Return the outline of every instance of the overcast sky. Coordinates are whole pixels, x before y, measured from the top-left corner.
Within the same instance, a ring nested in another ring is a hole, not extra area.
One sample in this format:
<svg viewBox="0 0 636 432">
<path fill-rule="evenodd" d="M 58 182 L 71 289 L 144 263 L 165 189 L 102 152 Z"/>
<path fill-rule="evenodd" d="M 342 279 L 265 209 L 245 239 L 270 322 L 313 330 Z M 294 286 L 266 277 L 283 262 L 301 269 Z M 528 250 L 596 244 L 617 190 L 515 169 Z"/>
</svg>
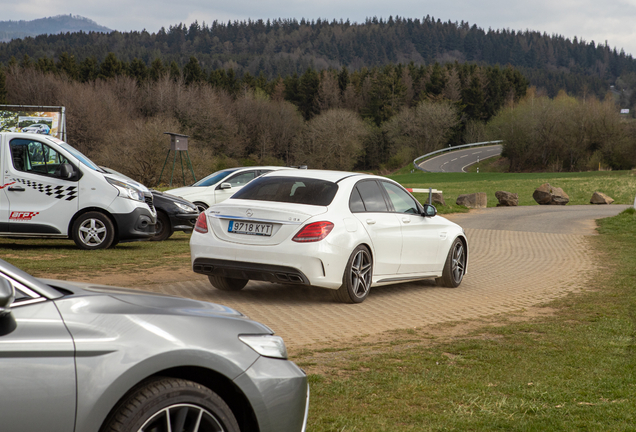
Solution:
<svg viewBox="0 0 636 432">
<path fill-rule="evenodd" d="M 576 36 L 585 40 L 603 44 L 607 41 L 611 47 L 624 48 L 627 53 L 636 55 L 636 0 L 611 0 L 602 2 L 597 0 L 486 0 L 482 1 L 456 0 L 437 1 L 423 0 L 226 0 L 61 0 L 0 0 L 0 21 L 11 20 L 29 20 L 62 14 L 80 15 L 91 19 L 104 26 L 121 31 L 140 30 L 145 29 L 151 33 L 181 22 L 188 25 L 194 21 L 210 23 L 214 21 L 278 18 L 335 19 L 349 19 L 355 22 L 364 22 L 365 18 L 374 16 L 387 18 L 391 15 L 412 18 L 420 18 L 430 15 L 445 21 L 466 21 L 486 30 L 490 28 L 494 29 L 531 30 L 562 35 L 570 39 Z"/>
</svg>

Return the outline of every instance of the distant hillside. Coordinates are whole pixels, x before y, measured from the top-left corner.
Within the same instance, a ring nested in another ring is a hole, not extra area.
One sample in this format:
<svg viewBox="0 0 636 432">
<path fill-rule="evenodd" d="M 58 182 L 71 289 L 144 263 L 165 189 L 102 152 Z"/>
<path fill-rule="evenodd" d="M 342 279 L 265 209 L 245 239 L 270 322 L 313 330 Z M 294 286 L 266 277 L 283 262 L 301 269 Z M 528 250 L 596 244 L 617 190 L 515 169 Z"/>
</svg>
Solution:
<svg viewBox="0 0 636 432">
<path fill-rule="evenodd" d="M 393 64 L 429 65 L 435 63 L 471 63 L 483 65 L 511 65 L 522 71 L 532 84 L 547 91 L 553 97 L 561 88 L 571 94 L 582 95 L 596 94 L 601 99 L 620 76 L 628 80 L 630 89 L 636 87 L 636 61 L 631 55 L 608 45 L 534 31 L 485 30 L 465 22 L 444 22 L 428 16 L 423 19 L 397 17 L 386 20 L 374 18 L 361 23 L 346 21 L 280 19 L 270 20 L 215 22 L 208 25 L 195 22 L 190 25 L 179 24 L 153 33 L 145 31 L 98 33 L 76 33 L 52 35 L 0 44 L 0 63 L 8 64 L 12 57 L 19 61 L 27 55 L 34 60 L 45 58 L 57 62 L 65 52 L 79 62 L 93 58 L 96 63 L 102 62 L 111 51 L 122 62 L 130 63 L 137 59 L 149 66 L 158 57 L 167 65 L 174 61 L 182 68 L 195 56 L 204 72 L 221 69 L 232 69 L 239 77 L 248 72 L 255 77 L 261 74 L 270 79 L 301 74 L 309 68 L 321 70 L 330 68 L 356 70 Z"/>
<path fill-rule="evenodd" d="M 0 42 L 7 42 L 13 39 L 21 39 L 27 37 L 33 37 L 44 34 L 51 34 L 70 33 L 82 31 L 85 32 L 96 32 L 109 33 L 113 31 L 106 27 L 99 25 L 95 22 L 85 17 L 69 15 L 57 15 L 59 16 L 38 19 L 30 21 L 0 21 Z"/>
</svg>

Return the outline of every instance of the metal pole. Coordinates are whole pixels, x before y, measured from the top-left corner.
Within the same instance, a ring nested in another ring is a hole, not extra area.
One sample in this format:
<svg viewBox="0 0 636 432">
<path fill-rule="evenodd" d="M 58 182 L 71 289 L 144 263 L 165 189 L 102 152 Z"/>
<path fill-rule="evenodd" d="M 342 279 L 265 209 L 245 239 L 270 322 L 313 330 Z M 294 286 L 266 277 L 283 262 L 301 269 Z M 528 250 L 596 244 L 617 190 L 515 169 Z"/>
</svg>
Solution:
<svg viewBox="0 0 636 432">
<path fill-rule="evenodd" d="M 432 189 L 433 188 L 429 187 L 429 205 L 432 205 Z"/>
<path fill-rule="evenodd" d="M 171 176 L 169 184 L 170 188 L 172 185 L 172 183 L 174 172 L 176 161 L 176 149 L 175 152 L 173 160 L 173 164 L 172 169 Z"/>
<path fill-rule="evenodd" d="M 184 187 L 186 185 L 183 164 L 182 152 L 180 151 L 179 150 L 180 162 L 180 163 L 182 171 L 182 179 Z"/>
<path fill-rule="evenodd" d="M 164 164 L 161 171 L 159 179 L 157 183 L 157 187 L 159 185 L 161 180 L 162 176 L 163 173 L 169 157 L 170 152 L 170 148 L 167 154 L 167 156 L 164 162 Z"/>
</svg>

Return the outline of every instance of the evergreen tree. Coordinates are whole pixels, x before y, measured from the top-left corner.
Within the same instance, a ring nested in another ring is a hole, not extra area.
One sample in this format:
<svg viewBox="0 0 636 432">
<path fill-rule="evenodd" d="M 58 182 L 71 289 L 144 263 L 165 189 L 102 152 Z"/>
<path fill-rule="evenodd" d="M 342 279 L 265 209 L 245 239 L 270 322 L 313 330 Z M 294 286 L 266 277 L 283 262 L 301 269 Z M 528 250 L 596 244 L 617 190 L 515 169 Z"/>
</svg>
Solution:
<svg viewBox="0 0 636 432">
<path fill-rule="evenodd" d="M 318 113 L 318 109 L 316 101 L 316 95 L 317 97 L 320 82 L 318 73 L 312 68 L 308 68 L 305 73 L 301 76 L 299 86 L 299 109 L 306 120 L 311 119 L 314 115 Z"/>
<path fill-rule="evenodd" d="M 85 82 L 90 82 L 96 80 L 99 74 L 99 68 L 98 63 L 95 57 L 88 57 L 82 61 L 79 66 L 79 73 L 80 81 Z"/>
<path fill-rule="evenodd" d="M 166 69 L 160 57 L 158 57 L 153 60 L 149 72 L 149 77 L 152 81 L 156 81 L 165 75 Z"/>
<path fill-rule="evenodd" d="M 196 57 L 191 56 L 189 62 L 185 66 L 183 70 L 183 74 L 185 83 L 187 85 L 200 82 L 205 80 L 205 74 L 201 68 L 198 61 Z"/>
<path fill-rule="evenodd" d="M 123 70 L 124 70 L 122 62 L 118 60 L 113 52 L 109 52 L 104 60 L 99 67 L 99 71 L 98 78 L 106 79 L 115 77 L 122 74 Z"/>
<path fill-rule="evenodd" d="M 128 68 L 128 75 L 131 77 L 136 79 L 138 83 L 142 83 L 147 79 L 148 75 L 148 69 L 145 63 L 141 60 L 135 57 L 130 64 Z"/>
<path fill-rule="evenodd" d="M 1 65 L 0 68 L 0 104 L 6 104 L 8 103 L 7 96 L 8 94 L 6 86 L 6 78 L 5 74 L 4 69 Z"/>
<path fill-rule="evenodd" d="M 170 64 L 169 74 L 171 79 L 175 82 L 179 80 L 181 76 L 181 72 L 178 65 L 177 65 L 176 61 L 173 60 Z"/>
<path fill-rule="evenodd" d="M 58 72 L 66 74 L 69 78 L 74 79 L 79 79 L 79 68 L 74 56 L 70 55 L 66 52 L 64 52 L 59 56 L 57 64 L 55 65 Z"/>
</svg>

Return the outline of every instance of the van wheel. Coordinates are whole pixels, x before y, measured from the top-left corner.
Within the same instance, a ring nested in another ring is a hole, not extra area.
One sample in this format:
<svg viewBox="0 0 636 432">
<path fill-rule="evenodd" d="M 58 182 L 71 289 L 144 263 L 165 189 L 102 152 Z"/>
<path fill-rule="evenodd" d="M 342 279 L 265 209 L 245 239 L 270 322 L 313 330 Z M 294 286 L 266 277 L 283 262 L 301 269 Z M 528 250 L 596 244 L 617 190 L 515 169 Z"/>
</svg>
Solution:
<svg viewBox="0 0 636 432">
<path fill-rule="evenodd" d="M 106 249 L 113 245 L 115 233 L 115 229 L 111 220 L 105 214 L 98 212 L 88 212 L 78 217 L 73 225 L 72 232 L 72 237 L 75 243 L 79 248 L 87 250 L 100 249 Z"/>
<path fill-rule="evenodd" d="M 170 237 L 173 233 L 172 227 L 168 216 L 165 213 L 157 211 L 157 219 L 155 227 L 156 231 L 154 236 L 149 240 L 154 241 L 161 241 L 165 240 Z"/>
<path fill-rule="evenodd" d="M 208 278 L 211 284 L 216 288 L 223 291 L 239 291 L 245 287 L 249 280 L 247 279 L 238 279 L 212 275 L 208 275 Z"/>
<path fill-rule="evenodd" d="M 128 395 L 114 410 L 109 417 L 106 424 L 102 427 L 101 432 L 144 432 L 153 431 L 162 432 L 173 431 L 224 432 L 241 432 L 237 421 L 232 411 L 222 398 L 206 387 L 194 382 L 181 379 L 163 378 L 156 378 L 139 387 Z"/>
</svg>

